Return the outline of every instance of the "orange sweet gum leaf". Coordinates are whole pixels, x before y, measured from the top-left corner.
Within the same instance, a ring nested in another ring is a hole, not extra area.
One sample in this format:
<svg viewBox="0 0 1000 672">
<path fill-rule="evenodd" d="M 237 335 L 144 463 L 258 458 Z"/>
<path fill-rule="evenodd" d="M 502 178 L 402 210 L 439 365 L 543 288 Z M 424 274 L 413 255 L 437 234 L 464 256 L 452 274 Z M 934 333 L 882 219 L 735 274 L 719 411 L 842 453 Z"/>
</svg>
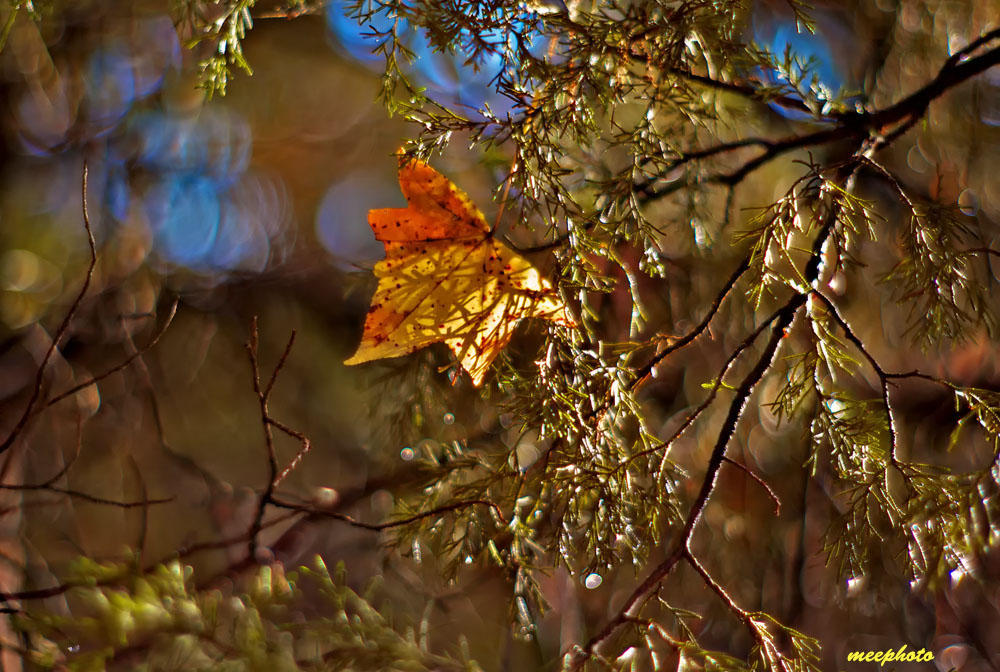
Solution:
<svg viewBox="0 0 1000 672">
<path fill-rule="evenodd" d="M 484 217 L 467 195 L 441 174 L 423 162 L 401 158 L 399 184 L 409 207 L 370 210 L 368 220 L 378 240 L 385 244 L 386 258 L 376 264 L 373 271 L 379 282 L 366 319 L 361 344 L 345 364 L 354 365 L 378 359 L 405 355 L 437 342 L 443 342 L 451 349 L 476 386 L 480 386 L 492 362 L 511 338 L 517 322 L 530 317 L 550 320 L 566 326 L 576 325 L 551 283 L 525 258 L 495 239 Z"/>
</svg>

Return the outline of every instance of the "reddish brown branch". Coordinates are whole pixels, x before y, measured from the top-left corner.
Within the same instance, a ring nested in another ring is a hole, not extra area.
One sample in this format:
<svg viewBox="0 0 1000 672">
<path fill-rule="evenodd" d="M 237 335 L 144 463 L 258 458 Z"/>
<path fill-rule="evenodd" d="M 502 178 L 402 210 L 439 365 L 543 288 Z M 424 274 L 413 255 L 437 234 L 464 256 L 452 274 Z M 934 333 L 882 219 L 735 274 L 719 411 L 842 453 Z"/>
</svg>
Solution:
<svg viewBox="0 0 1000 672">
<path fill-rule="evenodd" d="M 277 507 L 323 517 L 332 518 L 346 523 L 352 526 L 373 531 L 379 531 L 408 525 L 421 520 L 441 514 L 476 506 L 485 506 L 491 509 L 505 525 L 508 522 L 498 505 L 488 500 L 477 499 L 455 502 L 410 516 L 382 523 L 368 523 L 360 521 L 341 513 L 324 509 L 307 506 L 272 498 L 271 503 Z"/>
<path fill-rule="evenodd" d="M 76 490 L 44 484 L 24 485 L 0 484 L 0 490 L 19 491 L 45 491 L 63 495 L 97 504 L 111 506 L 128 509 L 150 505 L 167 503 L 174 501 L 174 497 L 155 499 L 145 499 L 138 501 L 119 501 L 95 496 Z"/>
<path fill-rule="evenodd" d="M 49 361 L 58 349 L 59 344 L 68 331 L 71 322 L 82 303 L 91 284 L 97 261 L 96 243 L 90 223 L 87 197 L 88 167 L 85 161 L 83 168 L 81 185 L 83 222 L 89 248 L 90 258 L 82 285 L 51 340 L 50 344 L 37 370 L 30 397 L 18 421 L 8 436 L 0 445 L 0 455 L 8 450 L 24 430 L 41 395 L 44 377 Z"/>
<path fill-rule="evenodd" d="M 669 438 L 655 445 L 634 454 L 620 463 L 615 469 L 613 473 L 625 468 L 635 460 L 660 451 L 666 451 L 694 422 L 712 403 L 723 384 L 726 374 L 742 353 L 754 343 L 759 336 L 778 316 L 778 311 L 766 319 L 737 346 L 724 363 L 709 393 L 700 405 L 691 412 Z"/>
<path fill-rule="evenodd" d="M 753 480 L 764 489 L 773 503 L 775 508 L 775 515 L 780 517 L 781 509 L 781 501 L 770 485 L 748 467 L 747 466 L 728 457 L 724 457 L 724 462 L 736 467 Z"/>
<path fill-rule="evenodd" d="M 641 605 L 689 552 L 691 538 L 717 482 L 719 470 L 724 462 L 725 452 L 752 392 L 769 368 L 787 329 L 806 300 L 806 294 L 796 294 L 781 308 L 771 330 L 771 336 L 756 364 L 746 375 L 737 389 L 719 433 L 708 464 L 701 488 L 670 553 L 634 590 L 617 612 L 596 635 L 575 652 L 569 670 L 578 671 L 599 645 L 605 641 L 621 626 L 636 616 L 636 612 Z"/>
<path fill-rule="evenodd" d="M 102 373 L 85 380 L 54 396 L 46 402 L 45 407 L 50 407 L 86 388 L 97 383 L 126 368 L 133 362 L 142 356 L 156 345 L 169 327 L 176 314 L 179 300 L 175 299 L 168 310 L 167 317 L 143 348 L 137 350 L 120 362 Z"/>
<path fill-rule="evenodd" d="M 952 88 L 1000 63 L 1000 47 L 995 47 L 978 56 L 969 58 L 969 54 L 1000 36 L 1000 29 L 993 29 L 947 60 L 933 80 L 900 101 L 882 110 L 841 118 L 835 126 L 802 135 L 795 135 L 773 141 L 758 141 L 766 150 L 732 171 L 717 173 L 700 178 L 698 182 L 731 185 L 737 184 L 758 168 L 791 151 L 845 140 L 858 141 L 873 135 L 882 139 L 879 145 L 884 148 L 921 119 L 930 103 Z M 649 200 L 665 196 L 690 185 L 683 179 L 657 189 L 653 187 L 654 179 L 636 185 L 636 190 Z M 691 156 L 711 156 L 745 146 L 739 143 L 724 143 L 717 146 L 691 152 Z"/>
<path fill-rule="evenodd" d="M 751 256 L 747 255 L 723 286 L 714 299 L 702 321 L 686 334 L 672 343 L 654 356 L 644 366 L 637 370 L 635 380 L 632 385 L 634 389 L 639 386 L 660 362 L 670 355 L 686 346 L 692 342 L 705 331 L 725 299 L 730 293 L 739 279 L 749 267 Z"/>
<path fill-rule="evenodd" d="M 259 340 L 258 319 L 254 317 L 248 342 L 246 346 L 251 366 L 253 388 L 258 400 L 261 422 L 264 435 L 268 469 L 268 477 L 263 491 L 259 499 L 249 533 L 248 555 L 252 560 L 255 556 L 258 546 L 257 536 L 261 528 L 264 515 L 273 494 L 278 473 L 277 459 L 271 421 L 268 409 L 269 396 L 278 374 L 286 362 L 295 337 L 295 332 L 293 331 L 281 357 L 272 372 L 266 387 L 262 388 L 258 358 Z"/>
<path fill-rule="evenodd" d="M 269 417 L 268 422 L 273 426 L 287 435 L 300 441 L 301 445 L 300 449 L 281 472 L 277 476 L 274 481 L 275 489 L 293 471 L 298 467 L 304 457 L 311 449 L 311 443 L 308 437 L 301 433 Z"/>
</svg>

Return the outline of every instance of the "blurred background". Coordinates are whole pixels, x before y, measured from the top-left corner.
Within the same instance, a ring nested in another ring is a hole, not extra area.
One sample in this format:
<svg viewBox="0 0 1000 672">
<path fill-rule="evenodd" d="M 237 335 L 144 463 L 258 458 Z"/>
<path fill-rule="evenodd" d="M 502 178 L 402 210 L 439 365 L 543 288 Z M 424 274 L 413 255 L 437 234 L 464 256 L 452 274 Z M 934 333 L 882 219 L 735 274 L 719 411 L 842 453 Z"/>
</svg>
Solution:
<svg viewBox="0 0 1000 672">
<path fill-rule="evenodd" d="M 10 25 L 0 61 L 0 422 L 5 437 L 31 395 L 38 365 L 85 276 L 89 257 L 82 217 L 81 178 L 88 165 L 87 203 L 99 255 L 91 286 L 43 383 L 50 396 L 144 351 L 134 363 L 46 410 L 6 458 L 4 483 L 38 484 L 62 472 L 61 487 L 120 502 L 173 497 L 168 503 L 126 509 L 42 490 L 3 492 L 2 590 L 11 591 L 58 585 L 73 558 L 116 559 L 137 551 L 149 563 L 193 544 L 245 532 L 268 471 L 245 345 L 253 316 L 259 316 L 263 371 L 275 364 L 293 328 L 298 338 L 274 390 L 272 415 L 310 437 L 313 448 L 281 488 L 288 498 L 376 522 L 385 518 L 398 500 L 420 494 L 425 477 L 413 457 L 427 446 L 463 439 L 521 450 L 535 449 L 516 421 L 461 383 L 453 388 L 439 371 L 451 362 L 443 348 L 356 369 L 340 364 L 355 349 L 373 283 L 369 269 L 382 253 L 365 221 L 368 208 L 404 206 L 396 181 L 395 151 L 414 132 L 376 101 L 383 62 L 337 1 L 312 17 L 259 19 L 243 45 L 254 74 L 236 73 L 226 96 L 209 99 L 195 85 L 199 48 L 187 49 L 185 28 L 157 2 L 54 3 L 39 24 L 22 15 Z M 799 436 L 762 411 L 737 442 L 742 455 L 790 501 L 777 519 L 753 482 L 729 473 L 706 520 L 724 554 L 717 567 L 745 577 L 733 591 L 829 644 L 826 662 L 842 666 L 849 649 L 934 646 L 962 669 L 998 669 L 1000 592 L 956 584 L 935 594 L 909 594 L 896 577 L 867 577 L 845 586 L 824 563 L 819 536 L 832 507 L 821 486 L 804 491 Z M 554 572 L 545 590 L 553 608 L 529 642 L 512 634 L 503 574 L 479 567 L 446 582 L 418 547 L 402 556 L 385 548 L 380 536 L 332 521 L 303 518 L 276 523 L 264 532 L 265 551 L 290 567 L 315 555 L 346 562 L 352 584 L 383 573 L 387 594 L 405 621 L 432 604 L 432 642 L 447 648 L 462 631 L 486 670 L 540 669 L 601 620 L 636 584 L 633 567 L 608 576 Z M 802 35 L 782 2 L 756 4 L 746 31 L 777 54 L 790 47 L 817 60 L 823 85 L 858 90 L 857 100 L 883 107 L 930 80 L 949 55 L 995 24 L 997 2 L 874 2 L 818 3 L 818 34 Z M 960 208 L 997 246 L 1000 182 L 995 179 L 1000 133 L 1000 70 L 993 68 L 931 106 L 927 118 L 882 158 L 915 193 Z M 491 92 L 489 67 L 474 71 L 459 58 L 430 53 L 414 35 L 416 80 L 453 105 L 503 109 L 504 101 Z M 665 365 L 647 400 L 663 427 L 700 397 L 699 385 L 717 369 L 716 355 L 692 350 L 685 366 Z M 465 189 L 492 222 L 498 211 L 491 197 L 507 169 L 501 157 L 483 161 L 457 141 L 434 165 Z M 955 410 L 949 397 L 917 385 L 900 392 L 898 411 L 912 445 L 918 436 L 944 440 Z M 999 383 L 995 342 L 984 339 L 929 354 L 935 372 L 995 390 Z M 839 287 L 861 332 L 884 341 L 880 324 L 899 315 L 875 283 Z M 792 162 L 776 162 L 739 191 L 736 210 L 768 205 L 799 175 Z M 239 582 L 244 544 L 190 556 L 201 585 Z M 682 279 L 669 291 L 707 297 L 720 275 L 688 273 L 703 262 L 699 245 L 666 245 Z M 813 126 L 776 106 L 746 106 L 741 120 L 749 130 L 775 138 Z M 732 625 L 707 595 L 694 589 L 686 606 L 707 611 L 698 631 L 707 643 L 731 650 Z M 941 458 L 956 468 L 971 468 L 989 456 L 989 440 L 977 436 L 968 449 Z M 671 293 L 654 331 L 681 332 L 684 301 Z M 893 226 L 894 196 L 878 183 L 860 186 Z M 897 371 L 924 354 L 888 341 L 881 353 Z M 295 455 L 299 444 L 281 436 L 278 446 L 282 464 Z M 678 453 L 698 465 L 700 437 Z M 175 301 L 176 315 L 152 349 L 143 348 L 160 332 Z M 521 230 L 519 240 L 536 244 L 541 238 Z M 998 557 L 985 568 L 1000 577 Z"/>
</svg>

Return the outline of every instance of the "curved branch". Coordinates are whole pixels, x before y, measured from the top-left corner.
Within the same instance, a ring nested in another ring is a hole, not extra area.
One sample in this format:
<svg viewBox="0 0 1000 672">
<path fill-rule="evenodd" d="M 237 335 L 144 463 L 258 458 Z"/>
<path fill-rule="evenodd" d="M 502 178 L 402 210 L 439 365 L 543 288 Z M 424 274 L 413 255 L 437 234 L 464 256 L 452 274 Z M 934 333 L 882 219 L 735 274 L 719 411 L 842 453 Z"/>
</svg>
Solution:
<svg viewBox="0 0 1000 672">
<path fill-rule="evenodd" d="M 995 47 L 978 56 L 969 58 L 967 54 L 1000 37 L 1000 27 L 985 34 L 946 61 L 933 80 L 900 101 L 881 110 L 844 118 L 832 127 L 801 135 L 794 135 L 765 144 L 765 151 L 732 171 L 712 174 L 702 178 L 698 182 L 731 185 L 738 184 L 752 172 L 773 160 L 793 150 L 847 140 L 859 140 L 872 135 L 881 138 L 880 147 L 889 145 L 924 115 L 930 103 L 952 88 L 1000 63 L 1000 47 Z M 651 180 L 635 187 L 648 201 L 665 196 L 689 185 L 682 179 L 655 190 Z M 709 156 L 741 147 L 738 143 L 724 143 L 714 147 L 692 152 Z"/>
<path fill-rule="evenodd" d="M 433 516 L 474 506 L 485 506 L 489 508 L 499 517 L 500 521 L 506 524 L 507 520 L 498 505 L 491 501 L 478 499 L 455 502 L 403 518 L 381 523 L 366 523 L 355 519 L 348 515 L 324 509 L 307 506 L 272 498 L 270 503 L 276 507 L 322 517 L 331 518 L 344 522 L 351 526 L 372 531 L 381 531 L 410 524 Z"/>
<path fill-rule="evenodd" d="M 167 316 L 162 325 L 158 328 L 148 343 L 142 348 L 137 350 L 117 364 L 99 374 L 85 380 L 54 396 L 45 403 L 45 408 L 50 407 L 86 388 L 97 383 L 126 368 L 134 361 L 141 357 L 156 345 L 169 327 L 175 317 L 178 306 L 179 300 L 174 298 L 168 311 Z"/>
<path fill-rule="evenodd" d="M 83 283 L 70 307 L 51 340 L 50 345 L 37 369 L 35 380 L 30 397 L 19 419 L 8 436 L 0 445 L 0 454 L 5 453 L 24 430 L 40 397 L 45 372 L 50 360 L 59 347 L 59 343 L 67 333 L 72 320 L 83 301 L 92 281 L 97 261 L 96 244 L 90 222 L 87 197 L 88 171 L 88 163 L 84 162 L 81 184 L 83 225 L 86 233 L 90 257 Z"/>
<path fill-rule="evenodd" d="M 599 645 L 609 638 L 618 628 L 636 616 L 636 612 L 645 600 L 690 552 L 690 541 L 696 527 L 715 488 L 721 467 L 724 463 L 726 450 L 751 394 L 770 367 L 780 344 L 799 309 L 806 303 L 807 294 L 796 294 L 780 310 L 771 331 L 771 336 L 756 364 L 745 376 L 738 387 L 713 449 L 700 490 L 692 505 L 687 518 L 670 553 L 633 591 L 612 619 L 584 645 L 575 651 L 569 667 L 571 671 L 579 670 Z"/>
<path fill-rule="evenodd" d="M 730 293 L 738 280 L 749 267 L 751 258 L 748 254 L 731 275 L 713 301 L 707 313 L 700 323 L 686 334 L 657 354 L 645 365 L 637 371 L 635 380 L 632 384 L 633 389 L 637 388 L 663 359 L 694 341 L 707 328 L 723 302 Z"/>
</svg>

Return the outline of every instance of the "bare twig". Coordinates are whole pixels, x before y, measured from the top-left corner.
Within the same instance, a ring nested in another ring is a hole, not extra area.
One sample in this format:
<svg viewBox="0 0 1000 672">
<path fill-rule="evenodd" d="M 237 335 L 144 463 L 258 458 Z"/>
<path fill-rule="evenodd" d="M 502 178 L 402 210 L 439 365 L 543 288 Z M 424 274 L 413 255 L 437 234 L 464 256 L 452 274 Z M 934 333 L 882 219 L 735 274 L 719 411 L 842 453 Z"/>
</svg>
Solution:
<svg viewBox="0 0 1000 672">
<path fill-rule="evenodd" d="M 621 462 L 612 473 L 616 472 L 627 467 L 635 460 L 660 451 L 666 451 L 693 423 L 712 403 L 723 384 L 726 374 L 744 351 L 752 345 L 763 331 L 780 315 L 777 311 L 766 319 L 737 346 L 724 363 L 707 396 L 700 405 L 691 412 L 669 438 L 664 440 L 657 444 L 636 453 Z"/>
<path fill-rule="evenodd" d="M 728 457 L 724 457 L 724 462 L 733 465 L 748 476 L 764 489 L 773 503 L 775 508 L 775 515 L 780 517 L 781 509 L 781 501 L 770 485 L 748 467 L 747 466 Z"/>
<path fill-rule="evenodd" d="M 690 540 L 715 487 L 719 471 L 724 461 L 726 450 L 753 390 L 770 367 L 779 346 L 795 316 L 806 300 L 806 294 L 795 294 L 780 310 L 771 330 L 771 336 L 756 364 L 746 375 L 737 389 L 715 443 L 700 490 L 692 505 L 684 525 L 666 558 L 636 587 L 616 613 L 603 628 L 574 653 L 569 669 L 573 671 L 579 670 L 600 644 L 606 640 L 622 625 L 636 616 L 636 612 L 643 602 L 690 552 Z"/>
<path fill-rule="evenodd" d="M 644 366 L 637 370 L 633 388 L 638 387 L 652 372 L 655 367 L 668 356 L 691 343 L 703 333 L 710 323 L 725 299 L 730 293 L 739 279 L 749 267 L 750 261 L 749 254 L 741 262 L 723 286 L 714 299 L 702 321 L 686 334 L 675 341 L 651 358 Z"/>
<path fill-rule="evenodd" d="M 1000 63 L 1000 47 L 995 47 L 973 58 L 966 58 L 968 54 L 1000 36 L 1000 28 L 988 33 L 945 62 L 934 79 L 913 93 L 894 104 L 881 110 L 840 119 L 835 126 L 802 135 L 793 135 L 779 140 L 759 142 L 766 150 L 732 171 L 716 173 L 698 178 L 700 183 L 734 185 L 765 164 L 791 151 L 841 141 L 859 141 L 871 135 L 880 138 L 879 148 L 886 146 L 899 137 L 922 117 L 930 103 L 952 88 Z M 657 189 L 651 180 L 636 185 L 636 189 L 648 200 L 656 199 L 688 186 L 686 181 L 680 180 Z M 712 155 L 740 148 L 739 143 L 723 143 L 717 146 L 696 151 Z"/>
<path fill-rule="evenodd" d="M 382 523 L 366 523 L 335 511 L 303 505 L 272 498 L 271 503 L 277 507 L 323 517 L 332 518 L 346 523 L 351 526 L 374 531 L 382 531 L 388 529 L 405 526 L 421 520 L 441 514 L 476 506 L 484 506 L 490 508 L 505 525 L 508 521 L 498 505 L 488 500 L 477 499 L 455 502 L 409 516 Z"/>
<path fill-rule="evenodd" d="M 49 362 L 57 350 L 61 341 L 68 331 L 72 320 L 83 301 L 92 281 L 97 261 L 96 244 L 89 219 L 87 195 L 88 167 L 85 161 L 83 168 L 81 184 L 83 224 L 86 233 L 90 257 L 87 269 L 80 289 L 52 338 L 49 346 L 37 370 L 30 397 L 18 421 L 8 436 L 0 445 L 0 455 L 8 450 L 24 430 L 40 397 L 45 373 Z"/>
<path fill-rule="evenodd" d="M 42 484 L 34 485 L 22 485 L 0 484 L 0 490 L 19 491 L 45 491 L 63 495 L 97 504 L 129 509 L 149 505 L 168 503 L 174 501 L 174 497 L 155 499 L 145 499 L 138 501 L 120 501 L 91 495 L 77 490 Z"/>
<path fill-rule="evenodd" d="M 169 327 L 176 314 L 179 300 L 175 299 L 168 310 L 166 318 L 163 323 L 156 331 L 151 339 L 142 348 L 135 351 L 123 360 L 102 373 L 92 377 L 75 385 L 68 389 L 55 395 L 45 403 L 45 408 L 50 407 L 86 388 L 97 383 L 126 368 L 156 345 Z"/>
<path fill-rule="evenodd" d="M 248 551 L 251 559 L 255 557 L 258 546 L 257 536 L 260 530 L 265 512 L 273 494 L 278 473 L 277 459 L 268 407 L 269 396 L 277 376 L 286 361 L 295 337 L 293 330 L 282 356 L 272 372 L 266 388 L 262 388 L 258 358 L 259 336 L 257 317 L 254 317 L 251 327 L 250 337 L 246 346 L 251 366 L 253 388 L 258 400 L 267 456 L 268 476 L 264 490 L 260 496 L 250 530 Z"/>
</svg>

